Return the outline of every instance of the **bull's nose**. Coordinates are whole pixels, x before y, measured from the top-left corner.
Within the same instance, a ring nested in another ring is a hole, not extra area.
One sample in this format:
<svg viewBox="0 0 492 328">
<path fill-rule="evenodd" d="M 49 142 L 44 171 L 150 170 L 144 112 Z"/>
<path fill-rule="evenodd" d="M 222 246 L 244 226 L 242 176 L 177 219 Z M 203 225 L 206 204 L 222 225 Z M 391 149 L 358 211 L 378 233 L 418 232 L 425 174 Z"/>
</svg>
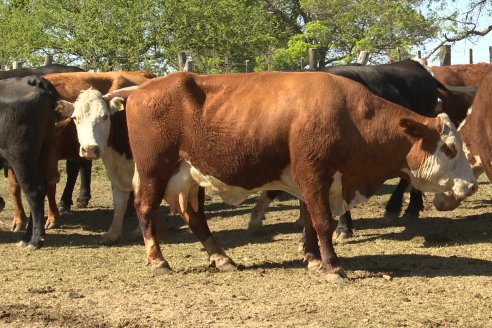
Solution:
<svg viewBox="0 0 492 328">
<path fill-rule="evenodd" d="M 82 146 L 81 149 L 81 155 L 87 159 L 98 159 L 100 156 L 100 150 L 98 146 L 93 145 L 90 145 L 86 146 Z"/>
</svg>

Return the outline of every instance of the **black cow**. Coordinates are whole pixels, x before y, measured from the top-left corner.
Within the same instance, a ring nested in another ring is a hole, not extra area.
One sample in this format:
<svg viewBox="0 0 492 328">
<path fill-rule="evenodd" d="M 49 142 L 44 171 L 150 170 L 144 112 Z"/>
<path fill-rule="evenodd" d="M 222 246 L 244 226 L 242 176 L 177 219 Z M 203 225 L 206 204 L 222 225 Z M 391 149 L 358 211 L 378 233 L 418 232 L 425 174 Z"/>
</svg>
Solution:
<svg viewBox="0 0 492 328">
<path fill-rule="evenodd" d="M 80 158 L 79 160 L 73 159 L 68 159 L 66 163 L 67 181 L 60 201 L 58 204 L 59 211 L 63 213 L 69 211 L 72 204 L 72 195 L 79 171 L 81 180 L 80 191 L 79 195 L 76 201 L 76 206 L 81 208 L 86 207 L 91 196 L 90 192 L 91 170 L 92 161 Z M 58 64 L 52 64 L 43 66 L 30 68 L 20 68 L 7 71 L 0 71 L 0 79 L 5 79 L 15 77 L 23 77 L 31 75 L 43 75 L 53 73 L 76 72 L 83 72 L 84 70 L 75 66 L 69 66 Z M 18 188 L 15 185 L 10 187 L 14 194 L 14 217 L 12 227 L 12 231 L 20 231 L 27 219 L 24 212 Z M 10 177 L 11 184 L 15 184 L 15 177 Z M 50 224 L 48 228 L 53 227 Z M 14 173 L 10 172 L 11 176 Z"/>
<path fill-rule="evenodd" d="M 323 67 L 318 70 L 352 79 L 362 84 L 375 94 L 394 103 L 401 105 L 421 115 L 431 117 L 437 115 L 436 108 L 438 101 L 438 88 L 448 91 L 446 87 L 436 80 L 423 65 L 413 60 L 406 60 L 389 64 L 364 66 L 360 65 L 352 65 Z M 401 179 L 397 187 L 392 194 L 385 210 L 385 218 L 392 220 L 399 217 L 402 205 L 403 195 L 408 186 L 408 181 Z M 261 222 L 266 208 L 277 195 L 278 191 L 269 191 L 262 194 L 251 215 L 250 228 L 261 226 Z M 412 187 L 410 194 L 410 202 L 404 214 L 405 218 L 417 218 L 423 207 L 422 193 Z M 352 221 L 349 211 L 345 215 L 341 216 L 336 232 L 342 238 L 352 235 Z"/>
<path fill-rule="evenodd" d="M 30 209 L 30 216 L 26 232 L 21 241 L 20 245 L 28 245 L 32 248 L 39 248 L 44 237 L 44 201 L 48 183 L 58 179 L 57 168 L 48 163 L 54 163 L 55 149 L 52 145 L 55 132 L 55 113 L 54 109 L 56 97 L 56 91 L 48 81 L 38 76 L 28 76 L 28 77 L 0 80 L 0 166 L 7 166 L 12 168 L 16 174 L 18 182 L 26 196 Z"/>
</svg>

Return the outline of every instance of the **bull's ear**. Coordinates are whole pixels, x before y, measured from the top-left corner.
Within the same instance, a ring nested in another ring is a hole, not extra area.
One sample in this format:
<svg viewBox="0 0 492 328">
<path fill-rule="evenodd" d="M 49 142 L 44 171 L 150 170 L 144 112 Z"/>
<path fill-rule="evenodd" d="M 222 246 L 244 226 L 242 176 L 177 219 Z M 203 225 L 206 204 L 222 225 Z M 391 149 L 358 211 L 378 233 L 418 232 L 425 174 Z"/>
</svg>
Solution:
<svg viewBox="0 0 492 328">
<path fill-rule="evenodd" d="M 55 111 L 64 117 L 71 117 L 74 111 L 74 107 L 73 103 L 69 102 L 65 100 L 61 100 L 56 102 Z"/>
<path fill-rule="evenodd" d="M 113 114 L 119 111 L 123 111 L 125 109 L 125 105 L 126 99 L 121 97 L 115 97 L 111 99 L 109 103 L 109 107 L 111 114 Z"/>
<path fill-rule="evenodd" d="M 429 128 L 425 125 L 421 123 L 411 119 L 406 118 L 402 118 L 400 121 L 400 125 L 404 130 L 405 133 L 414 138 L 423 138 L 428 130 Z"/>
</svg>

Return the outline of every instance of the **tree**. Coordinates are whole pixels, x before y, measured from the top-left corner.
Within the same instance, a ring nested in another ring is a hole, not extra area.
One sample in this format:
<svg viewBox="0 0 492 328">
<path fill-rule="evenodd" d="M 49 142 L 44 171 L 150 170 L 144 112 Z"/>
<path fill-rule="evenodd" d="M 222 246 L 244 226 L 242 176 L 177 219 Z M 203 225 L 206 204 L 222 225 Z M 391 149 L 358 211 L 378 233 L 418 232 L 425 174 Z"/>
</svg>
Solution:
<svg viewBox="0 0 492 328">
<path fill-rule="evenodd" d="M 426 18 L 418 9 L 419 1 L 369 0 L 305 0 L 300 2 L 302 9 L 311 20 L 305 24 L 303 32 L 292 37 L 285 48 L 276 49 L 274 56 L 275 68 L 297 69 L 300 57 L 307 63 L 307 48 L 317 48 L 321 54 L 321 60 L 328 63 L 338 61 L 345 63 L 353 62 L 359 51 L 366 50 L 371 52 L 371 61 L 376 62 L 381 61 L 387 58 L 396 59 L 398 48 L 403 55 L 407 55 L 410 47 L 419 44 L 435 36 L 439 30 L 432 17 Z"/>
</svg>

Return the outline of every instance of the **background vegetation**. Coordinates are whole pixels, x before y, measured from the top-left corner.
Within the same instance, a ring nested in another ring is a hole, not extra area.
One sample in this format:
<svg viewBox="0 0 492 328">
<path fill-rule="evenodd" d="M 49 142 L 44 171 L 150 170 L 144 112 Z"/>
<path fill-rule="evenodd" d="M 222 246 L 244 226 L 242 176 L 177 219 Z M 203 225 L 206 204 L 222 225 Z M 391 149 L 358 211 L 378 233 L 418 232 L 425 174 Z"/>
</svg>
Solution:
<svg viewBox="0 0 492 328">
<path fill-rule="evenodd" d="M 46 54 L 52 54 L 57 62 L 77 65 L 94 70 L 129 69 L 150 69 L 161 74 L 178 68 L 177 51 L 185 51 L 193 56 L 195 71 L 213 73 L 228 71 L 245 71 L 245 60 L 250 60 L 250 69 L 298 69 L 302 58 L 307 63 L 307 48 L 318 48 L 322 64 L 353 62 L 360 50 L 370 50 L 372 63 L 397 58 L 397 50 L 402 57 L 409 56 L 412 48 L 432 39 L 439 39 L 444 43 L 486 34 L 492 27 L 479 30 L 475 24 L 480 16 L 490 15 L 492 0 L 469 0 L 466 12 L 448 12 L 449 1 L 436 0 L 186 0 L 0 0 L 0 22 L 3 31 L 0 46 L 0 60 L 8 65 L 21 58 L 29 65 L 41 64 Z"/>
</svg>

